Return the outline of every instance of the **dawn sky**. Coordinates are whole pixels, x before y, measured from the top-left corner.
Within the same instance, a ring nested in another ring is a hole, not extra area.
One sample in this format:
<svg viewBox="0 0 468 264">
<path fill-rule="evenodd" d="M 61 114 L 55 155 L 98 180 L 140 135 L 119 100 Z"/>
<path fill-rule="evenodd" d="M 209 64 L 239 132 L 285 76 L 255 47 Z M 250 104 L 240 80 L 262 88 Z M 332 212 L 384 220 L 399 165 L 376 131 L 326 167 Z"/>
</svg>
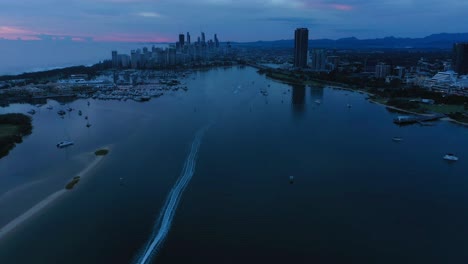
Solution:
<svg viewBox="0 0 468 264">
<path fill-rule="evenodd" d="M 191 32 L 194 39 L 203 30 L 210 39 L 215 32 L 222 41 L 246 41 L 288 39 L 293 38 L 293 29 L 297 27 L 309 27 L 311 39 L 348 37 L 371 38 L 388 36 L 411 37 L 421 37 L 434 33 L 468 32 L 468 1 L 460 0 L 322 0 L 133 0 L 1 0 L 0 9 L 0 38 L 13 39 L 33 40 L 58 37 L 81 41 L 85 40 L 138 42 L 143 41 L 160 42 L 175 41 L 178 33 Z"/>
</svg>

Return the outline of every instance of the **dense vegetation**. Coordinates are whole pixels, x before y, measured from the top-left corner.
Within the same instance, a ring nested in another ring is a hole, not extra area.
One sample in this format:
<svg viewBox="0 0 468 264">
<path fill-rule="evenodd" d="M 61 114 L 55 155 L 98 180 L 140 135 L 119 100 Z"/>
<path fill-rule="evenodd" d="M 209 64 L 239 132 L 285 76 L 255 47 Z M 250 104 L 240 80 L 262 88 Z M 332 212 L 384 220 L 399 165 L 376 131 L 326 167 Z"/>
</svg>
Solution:
<svg viewBox="0 0 468 264">
<path fill-rule="evenodd" d="M 0 116 L 0 158 L 8 155 L 9 151 L 14 148 L 16 144 L 22 142 L 22 137 L 31 134 L 32 130 L 31 117 L 21 114 L 5 114 Z"/>
</svg>

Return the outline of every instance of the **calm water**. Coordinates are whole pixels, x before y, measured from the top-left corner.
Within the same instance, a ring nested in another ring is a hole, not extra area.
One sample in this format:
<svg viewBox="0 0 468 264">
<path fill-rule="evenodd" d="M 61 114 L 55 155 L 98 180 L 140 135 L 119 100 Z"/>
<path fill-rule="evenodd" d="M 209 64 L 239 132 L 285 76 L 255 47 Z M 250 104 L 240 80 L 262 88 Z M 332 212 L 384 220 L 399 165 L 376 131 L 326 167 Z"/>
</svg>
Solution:
<svg viewBox="0 0 468 264">
<path fill-rule="evenodd" d="M 111 154 L 73 190 L 0 241 L 0 263 L 133 263 L 149 239 L 167 196 L 179 177 L 196 132 L 204 126 L 211 124 L 201 141 L 195 172 L 182 197 L 170 231 L 163 245 L 153 259 L 155 263 L 468 263 L 468 133 L 468 129 L 442 121 L 431 127 L 412 126 L 398 127 L 391 122 L 395 114 L 365 100 L 365 95 L 344 91 L 307 87 L 293 87 L 266 79 L 251 68 L 228 68 L 197 73 L 186 78 L 189 91 L 172 92 L 146 103 L 101 101 L 74 101 L 70 106 L 84 111 L 93 126 L 85 128 L 86 121 L 74 111 L 61 120 L 55 112 L 61 107 L 53 102 L 54 110 L 41 109 L 34 117 L 34 132 L 5 159 L 0 160 L 0 226 L 4 224 L 51 193 L 58 190 L 89 163 L 89 153 L 103 145 L 112 145 Z M 58 151 L 54 144 L 64 139 L 74 139 L 76 146 Z M 461 159 L 452 165 L 441 158 L 448 152 L 456 153 Z M 0 112 L 29 111 L 30 105 L 13 105 Z M 394 136 L 404 137 L 401 143 L 391 142 Z M 295 184 L 289 184 L 289 175 L 295 175 Z M 262 96 L 260 89 L 268 89 L 268 96 Z"/>
</svg>

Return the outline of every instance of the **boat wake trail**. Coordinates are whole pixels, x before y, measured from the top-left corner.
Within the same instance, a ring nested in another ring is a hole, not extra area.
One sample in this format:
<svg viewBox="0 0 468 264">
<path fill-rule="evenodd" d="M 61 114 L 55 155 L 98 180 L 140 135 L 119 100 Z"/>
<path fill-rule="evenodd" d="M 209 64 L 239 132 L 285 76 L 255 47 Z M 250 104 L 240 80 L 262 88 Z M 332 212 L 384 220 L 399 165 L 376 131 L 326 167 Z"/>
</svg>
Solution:
<svg viewBox="0 0 468 264">
<path fill-rule="evenodd" d="M 138 256 L 136 263 L 139 264 L 145 264 L 149 262 L 154 254 L 156 254 L 162 244 L 170 229 L 178 204 L 186 187 L 194 174 L 197 156 L 203 135 L 208 127 L 204 127 L 198 131 L 192 144 L 190 152 L 184 164 L 181 175 L 174 186 L 171 190 L 163 207 L 159 217 L 155 224 L 153 232 L 150 239 L 142 251 L 141 255 Z"/>
</svg>

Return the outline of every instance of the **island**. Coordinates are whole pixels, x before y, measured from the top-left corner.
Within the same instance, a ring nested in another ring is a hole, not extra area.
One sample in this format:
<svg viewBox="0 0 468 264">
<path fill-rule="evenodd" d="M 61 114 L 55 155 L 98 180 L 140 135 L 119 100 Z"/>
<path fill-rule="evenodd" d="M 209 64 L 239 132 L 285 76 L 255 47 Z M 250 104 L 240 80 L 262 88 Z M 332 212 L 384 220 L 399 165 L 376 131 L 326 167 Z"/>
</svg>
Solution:
<svg viewBox="0 0 468 264">
<path fill-rule="evenodd" d="M 22 142 L 24 136 L 31 134 L 32 130 L 32 121 L 31 117 L 23 114 L 15 113 L 7 114 L 0 115 L 0 159 L 6 156 L 17 144 Z"/>
</svg>

